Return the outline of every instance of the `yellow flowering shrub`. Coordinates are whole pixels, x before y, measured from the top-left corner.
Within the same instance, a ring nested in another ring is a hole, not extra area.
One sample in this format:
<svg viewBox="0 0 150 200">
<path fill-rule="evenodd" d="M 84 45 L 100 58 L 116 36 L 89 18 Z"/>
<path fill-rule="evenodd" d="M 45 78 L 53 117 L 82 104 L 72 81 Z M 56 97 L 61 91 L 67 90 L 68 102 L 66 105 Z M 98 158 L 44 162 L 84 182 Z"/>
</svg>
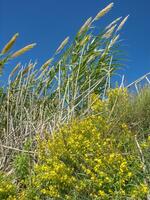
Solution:
<svg viewBox="0 0 150 200">
<path fill-rule="evenodd" d="M 68 199 L 72 200 L 85 199 L 89 200 L 104 199 L 125 199 L 128 197 L 131 199 L 144 199 L 149 191 L 148 190 L 148 185 L 145 185 L 141 163 L 138 157 L 138 153 L 135 147 L 133 139 L 133 135 L 126 124 L 122 123 L 118 123 L 116 127 L 113 123 L 108 123 L 106 119 L 99 115 L 92 115 L 84 119 L 80 120 L 76 119 L 69 124 L 65 125 L 57 132 L 52 136 L 44 139 L 38 138 L 38 162 L 34 168 L 34 174 L 32 177 L 32 188 L 36 191 L 33 199 Z M 26 194 L 29 192 L 26 189 Z"/>
<path fill-rule="evenodd" d="M 105 113 L 109 110 L 107 110 L 108 104 L 109 103 L 105 100 L 100 99 L 98 95 L 96 94 L 91 94 L 90 98 L 91 102 L 91 110 L 100 114 Z"/>
<path fill-rule="evenodd" d="M 129 97 L 128 93 L 127 88 L 117 88 L 113 89 L 109 89 L 107 95 L 108 93 L 108 97 L 109 101 L 115 101 L 117 99 L 125 103 L 128 99 L 128 95 Z"/>
<path fill-rule="evenodd" d="M 1 172 L 0 173 L 0 199 L 2 200 L 9 199 L 9 200 L 13 199 L 13 198 L 16 194 L 16 188 L 14 184 L 12 182 L 10 178 Z"/>
<path fill-rule="evenodd" d="M 18 188 L 18 193 L 14 198 L 11 194 L 9 200 L 45 200 L 49 199 L 54 200 L 116 200 L 120 199 L 141 200 L 145 199 L 149 193 L 149 187 L 146 175 L 143 170 L 143 166 L 135 140 L 135 133 L 131 131 L 129 125 L 122 120 L 116 120 L 116 115 L 113 119 L 112 112 L 113 106 L 116 102 L 116 98 L 119 103 L 115 106 L 124 105 L 128 98 L 127 90 L 120 88 L 108 91 L 108 98 L 105 100 L 100 100 L 97 95 L 93 94 L 91 97 L 92 102 L 94 102 L 91 107 L 91 114 L 83 119 L 76 118 L 69 123 L 64 125 L 57 131 L 50 135 L 44 132 L 42 138 L 37 135 L 36 163 L 33 166 L 32 172 L 28 178 L 24 180 L 23 188 Z M 144 152 L 149 152 L 150 142 L 150 137 L 140 141 L 141 150 Z"/>
<path fill-rule="evenodd" d="M 97 113 L 103 116 L 104 116 L 107 120 L 108 116 L 115 117 L 115 119 L 118 118 L 123 121 L 123 120 L 128 118 L 128 115 L 127 117 L 130 107 L 129 100 L 129 96 L 128 92 L 126 88 L 116 88 L 114 89 L 109 89 L 107 92 L 107 96 L 104 100 L 100 99 L 98 95 L 94 94 L 91 95 L 91 103 L 92 101 L 91 110 L 95 113 Z"/>
<path fill-rule="evenodd" d="M 126 88 L 116 88 L 114 89 L 110 89 L 107 93 L 108 99 L 107 103 L 108 102 L 107 106 L 110 112 L 112 112 L 112 115 L 120 119 L 120 120 L 125 119 L 129 118 L 128 117 L 129 110 L 130 108 L 129 104 L 130 100 L 129 101 L 129 96 L 128 92 Z"/>
</svg>

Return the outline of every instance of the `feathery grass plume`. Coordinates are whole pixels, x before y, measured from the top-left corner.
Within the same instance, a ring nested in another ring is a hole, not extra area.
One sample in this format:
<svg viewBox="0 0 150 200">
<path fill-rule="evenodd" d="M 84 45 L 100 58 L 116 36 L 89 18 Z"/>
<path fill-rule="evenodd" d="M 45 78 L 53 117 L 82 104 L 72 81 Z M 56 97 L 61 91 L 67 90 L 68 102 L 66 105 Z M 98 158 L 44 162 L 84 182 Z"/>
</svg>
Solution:
<svg viewBox="0 0 150 200">
<path fill-rule="evenodd" d="M 42 71 L 44 69 L 50 65 L 54 58 L 50 58 L 52 59 L 47 60 L 41 67 Z"/>
<path fill-rule="evenodd" d="M 7 53 L 11 48 L 15 42 L 17 38 L 19 35 L 19 33 L 16 33 L 9 41 L 4 47 L 1 52 L 3 54 Z"/>
<path fill-rule="evenodd" d="M 26 74 L 34 65 L 32 63 L 28 65 L 22 72 L 22 76 Z"/>
<path fill-rule="evenodd" d="M 18 63 L 14 68 L 10 74 L 10 77 L 12 77 L 18 69 L 20 67 L 21 63 Z"/>
<path fill-rule="evenodd" d="M 110 28 L 119 21 L 122 17 L 120 17 L 116 19 L 109 24 L 105 29 L 106 30 L 108 30 Z"/>
<path fill-rule="evenodd" d="M 90 26 L 92 21 L 92 17 L 88 18 L 84 24 L 83 24 L 78 33 L 78 35 L 81 35 L 83 32 L 84 31 Z"/>
<path fill-rule="evenodd" d="M 109 29 L 107 31 L 102 37 L 107 39 L 111 37 L 116 27 L 116 24 Z"/>
<path fill-rule="evenodd" d="M 93 21 L 97 21 L 98 20 L 110 11 L 114 4 L 115 3 L 110 3 L 110 4 L 100 11 L 96 16 Z"/>
<path fill-rule="evenodd" d="M 65 47 L 69 40 L 69 36 L 68 38 L 67 36 L 57 49 L 56 52 L 57 53 L 58 53 Z"/>
<path fill-rule="evenodd" d="M 108 47 L 109 50 L 115 43 L 116 43 L 120 36 L 119 34 L 115 36 L 111 41 Z"/>
<path fill-rule="evenodd" d="M 129 17 L 129 15 L 127 15 L 121 22 L 116 31 L 120 31 L 128 19 Z"/>
<path fill-rule="evenodd" d="M 11 58 L 15 58 L 23 54 L 31 49 L 36 46 L 36 43 L 35 43 L 28 45 L 17 51 L 11 55 Z"/>
<path fill-rule="evenodd" d="M 90 41 L 91 37 L 91 35 L 87 35 L 80 43 L 81 47 L 82 46 L 85 44 L 89 41 Z"/>
</svg>

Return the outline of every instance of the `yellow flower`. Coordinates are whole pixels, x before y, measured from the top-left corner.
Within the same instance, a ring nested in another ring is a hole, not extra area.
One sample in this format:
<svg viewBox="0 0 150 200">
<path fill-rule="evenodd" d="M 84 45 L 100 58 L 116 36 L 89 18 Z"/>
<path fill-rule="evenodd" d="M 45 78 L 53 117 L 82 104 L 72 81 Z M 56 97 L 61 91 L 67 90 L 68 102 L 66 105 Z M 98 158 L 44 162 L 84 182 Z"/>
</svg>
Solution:
<svg viewBox="0 0 150 200">
<path fill-rule="evenodd" d="M 133 172 L 128 172 L 127 176 L 130 178 L 130 176 L 131 178 L 133 174 L 131 173 Z"/>
<path fill-rule="evenodd" d="M 120 166 L 120 172 L 123 172 L 127 170 L 127 162 L 125 161 L 123 161 Z"/>
<path fill-rule="evenodd" d="M 101 197 L 105 197 L 106 194 L 105 193 L 103 190 L 99 190 L 98 193 Z"/>
<path fill-rule="evenodd" d="M 149 190 L 149 188 L 147 184 L 141 184 L 141 191 L 143 194 L 147 194 Z"/>
</svg>

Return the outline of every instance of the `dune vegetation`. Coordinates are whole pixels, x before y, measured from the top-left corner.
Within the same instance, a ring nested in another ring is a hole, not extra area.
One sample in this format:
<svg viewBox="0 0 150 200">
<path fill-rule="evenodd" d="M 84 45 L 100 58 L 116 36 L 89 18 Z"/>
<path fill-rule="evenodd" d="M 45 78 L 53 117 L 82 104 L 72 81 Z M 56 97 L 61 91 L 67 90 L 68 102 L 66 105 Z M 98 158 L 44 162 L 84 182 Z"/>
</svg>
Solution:
<svg viewBox="0 0 150 200">
<path fill-rule="evenodd" d="M 71 43 L 67 36 L 56 50 L 53 56 L 40 66 L 35 62 L 31 62 L 24 66 L 19 62 L 13 69 L 9 76 L 6 84 L 0 87 L 0 200 L 93 200 L 123 200 L 127 199 L 132 200 L 150 200 L 150 159 L 149 155 L 150 151 L 150 91 L 148 86 L 144 88 L 137 94 L 128 91 L 126 87 L 121 86 L 116 88 L 112 87 L 111 77 L 114 76 L 121 64 L 120 37 L 120 31 L 129 17 L 119 17 L 105 27 L 101 30 L 95 28 L 97 21 L 99 20 L 113 8 L 112 2 L 94 17 L 90 17 L 79 30 Z M 5 71 L 5 67 L 11 64 L 11 60 L 16 59 L 23 54 L 35 47 L 35 42 L 13 52 L 13 46 L 17 41 L 19 35 L 17 32 L 6 44 L 2 49 L 0 53 L 0 65 L 1 79 Z"/>
</svg>

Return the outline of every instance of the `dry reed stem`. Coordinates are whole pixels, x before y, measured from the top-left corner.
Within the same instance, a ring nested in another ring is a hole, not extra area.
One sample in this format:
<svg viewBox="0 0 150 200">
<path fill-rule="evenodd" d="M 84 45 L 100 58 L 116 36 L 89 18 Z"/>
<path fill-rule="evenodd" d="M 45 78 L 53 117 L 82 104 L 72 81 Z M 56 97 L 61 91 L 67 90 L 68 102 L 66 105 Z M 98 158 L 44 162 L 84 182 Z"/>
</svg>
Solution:
<svg viewBox="0 0 150 200">
<path fill-rule="evenodd" d="M 145 160 L 144 155 L 141 148 L 137 138 L 137 135 L 135 135 L 135 142 L 139 153 L 141 162 L 143 167 L 143 173 L 146 174 L 147 170 L 146 164 Z M 147 186 L 148 184 L 148 182 L 146 178 L 144 178 L 144 181 Z M 150 200 L 150 194 L 147 194 L 147 200 Z"/>
<path fill-rule="evenodd" d="M 12 150 L 22 152 L 24 153 L 35 154 L 36 152 L 24 150 L 13 147 L 0 144 L 1 147 Z"/>
</svg>

